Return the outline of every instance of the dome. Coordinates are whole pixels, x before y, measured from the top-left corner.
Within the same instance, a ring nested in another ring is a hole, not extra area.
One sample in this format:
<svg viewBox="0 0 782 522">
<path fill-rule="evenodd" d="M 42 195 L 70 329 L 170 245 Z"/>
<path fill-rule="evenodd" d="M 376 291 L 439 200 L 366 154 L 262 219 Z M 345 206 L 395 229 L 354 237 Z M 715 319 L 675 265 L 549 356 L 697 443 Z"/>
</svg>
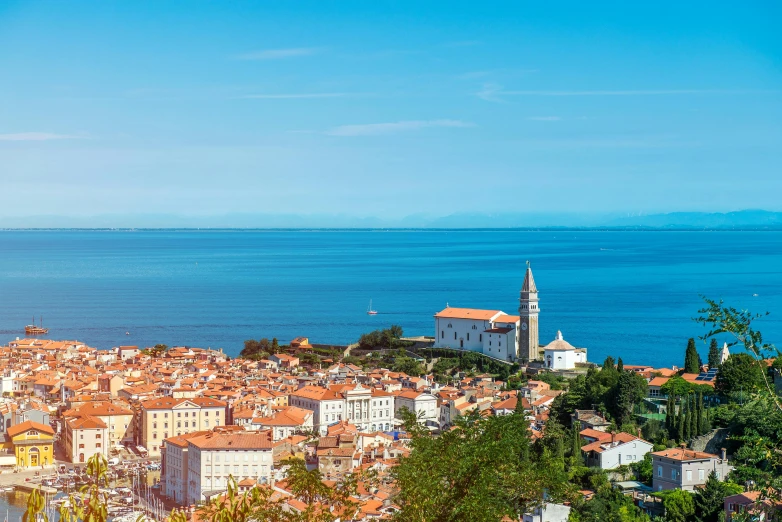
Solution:
<svg viewBox="0 0 782 522">
<path fill-rule="evenodd" d="M 565 351 L 576 350 L 576 348 L 566 341 L 565 341 L 561 331 L 558 331 L 556 336 L 554 340 L 543 348 L 546 350 Z"/>
</svg>

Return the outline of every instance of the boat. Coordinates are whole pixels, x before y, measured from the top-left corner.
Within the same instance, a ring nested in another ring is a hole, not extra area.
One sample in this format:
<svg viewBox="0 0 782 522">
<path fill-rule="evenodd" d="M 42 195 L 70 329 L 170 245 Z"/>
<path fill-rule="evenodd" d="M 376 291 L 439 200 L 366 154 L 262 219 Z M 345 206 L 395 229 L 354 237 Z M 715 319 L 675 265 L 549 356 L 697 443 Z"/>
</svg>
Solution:
<svg viewBox="0 0 782 522">
<path fill-rule="evenodd" d="M 368 315 L 377 315 L 378 312 L 372 308 L 372 301 L 370 298 L 369 306 L 367 312 Z"/>
<path fill-rule="evenodd" d="M 34 316 L 33 318 L 33 323 L 29 325 L 25 326 L 25 333 L 29 335 L 38 335 L 47 334 L 49 330 L 45 328 L 43 328 L 42 323 L 42 317 L 40 321 L 40 326 L 35 326 Z"/>
</svg>

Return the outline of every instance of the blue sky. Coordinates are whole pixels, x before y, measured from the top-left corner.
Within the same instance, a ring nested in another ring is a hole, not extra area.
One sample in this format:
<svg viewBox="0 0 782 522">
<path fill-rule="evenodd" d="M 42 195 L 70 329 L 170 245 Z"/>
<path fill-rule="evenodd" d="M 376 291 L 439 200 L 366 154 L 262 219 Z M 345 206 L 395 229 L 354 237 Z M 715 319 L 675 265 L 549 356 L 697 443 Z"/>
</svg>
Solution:
<svg viewBox="0 0 782 522">
<path fill-rule="evenodd" d="M 236 212 L 325 213 L 393 217 L 422 212 L 440 215 L 456 212 L 660 212 L 680 210 L 726 211 L 744 208 L 782 209 L 782 37 L 779 30 L 782 8 L 778 2 L 204 2 L 6 2 L 0 3 L 0 167 L 1 216 L 171 213 L 204 215 Z"/>
</svg>

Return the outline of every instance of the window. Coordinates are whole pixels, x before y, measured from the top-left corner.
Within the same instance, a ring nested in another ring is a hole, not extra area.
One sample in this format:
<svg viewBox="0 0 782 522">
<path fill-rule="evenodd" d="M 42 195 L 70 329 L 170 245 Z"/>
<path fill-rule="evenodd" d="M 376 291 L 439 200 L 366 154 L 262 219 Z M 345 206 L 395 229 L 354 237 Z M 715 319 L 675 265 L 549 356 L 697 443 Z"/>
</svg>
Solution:
<svg viewBox="0 0 782 522">
<path fill-rule="evenodd" d="M 204 416 L 208 416 L 209 412 L 210 411 L 205 411 L 203 412 Z"/>
<path fill-rule="evenodd" d="M 168 418 L 168 413 L 166 413 L 168 412 L 164 413 L 164 418 Z"/>
<path fill-rule="evenodd" d="M 184 416 L 187 417 L 188 417 L 189 413 L 189 412 L 186 411 Z"/>
<path fill-rule="evenodd" d="M 164 423 L 164 428 L 168 429 L 166 428 L 168 428 L 168 423 L 166 423 L 168 422 Z"/>
<path fill-rule="evenodd" d="M 181 412 L 177 412 L 177 417 L 181 417 Z"/>
<path fill-rule="evenodd" d="M 101 439 L 102 437 L 103 436 L 99 433 L 96 433 L 95 438 L 97 439 Z"/>
<path fill-rule="evenodd" d="M 692 479 L 692 470 L 687 470 L 686 473 L 686 479 L 687 481 L 691 481 Z"/>
<path fill-rule="evenodd" d="M 239 462 L 239 455 L 238 453 L 234 453 L 234 462 Z"/>
<path fill-rule="evenodd" d="M 153 434 L 153 439 L 157 439 L 157 434 L 155 431 Z"/>
<path fill-rule="evenodd" d="M 153 413 L 153 418 L 156 419 L 157 417 L 157 413 Z"/>
<path fill-rule="evenodd" d="M 157 428 L 157 423 L 155 423 L 157 422 L 153 423 L 153 428 Z"/>
<path fill-rule="evenodd" d="M 444 338 L 444 331 L 445 330 L 441 331 L 441 338 Z"/>
<path fill-rule="evenodd" d="M 177 428 L 181 428 L 181 421 L 177 421 Z"/>
<path fill-rule="evenodd" d="M 698 477 L 700 481 L 703 481 L 705 478 L 705 470 L 701 469 L 699 469 L 698 472 Z"/>
<path fill-rule="evenodd" d="M 101 443 L 96 443 L 95 446 L 95 448 L 101 448 Z"/>
<path fill-rule="evenodd" d="M 207 429 L 209 426 L 209 420 L 205 420 L 204 423 L 204 425 Z"/>
<path fill-rule="evenodd" d="M 479 334 L 479 342 L 482 342 L 482 334 Z"/>
<path fill-rule="evenodd" d="M 458 333 L 454 332 L 454 340 L 458 339 L 457 338 L 457 334 Z"/>
<path fill-rule="evenodd" d="M 469 331 L 468 333 L 467 331 L 466 338 L 468 342 L 470 338 L 470 336 Z"/>
<path fill-rule="evenodd" d="M 676 476 L 677 474 L 675 469 L 672 469 L 671 472 L 671 477 L 672 479 L 676 479 Z"/>
<path fill-rule="evenodd" d="M 662 466 L 658 466 L 657 472 L 658 471 L 657 475 L 658 477 L 662 477 L 663 475 L 663 468 Z"/>
</svg>

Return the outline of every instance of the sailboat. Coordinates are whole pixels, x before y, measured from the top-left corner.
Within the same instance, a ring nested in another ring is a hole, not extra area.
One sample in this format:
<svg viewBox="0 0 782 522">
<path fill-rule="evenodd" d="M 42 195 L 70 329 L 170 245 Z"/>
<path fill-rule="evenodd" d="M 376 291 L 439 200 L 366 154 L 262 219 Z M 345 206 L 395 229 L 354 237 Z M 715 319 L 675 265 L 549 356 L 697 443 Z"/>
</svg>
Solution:
<svg viewBox="0 0 782 522">
<path fill-rule="evenodd" d="M 372 301 L 370 298 L 369 306 L 367 312 L 368 315 L 377 315 L 378 312 L 372 308 Z"/>
<path fill-rule="evenodd" d="M 35 326 L 34 316 L 32 324 L 25 326 L 25 333 L 28 335 L 39 335 L 48 333 L 48 329 L 42 327 L 42 316 L 41 319 L 40 326 Z"/>
</svg>

